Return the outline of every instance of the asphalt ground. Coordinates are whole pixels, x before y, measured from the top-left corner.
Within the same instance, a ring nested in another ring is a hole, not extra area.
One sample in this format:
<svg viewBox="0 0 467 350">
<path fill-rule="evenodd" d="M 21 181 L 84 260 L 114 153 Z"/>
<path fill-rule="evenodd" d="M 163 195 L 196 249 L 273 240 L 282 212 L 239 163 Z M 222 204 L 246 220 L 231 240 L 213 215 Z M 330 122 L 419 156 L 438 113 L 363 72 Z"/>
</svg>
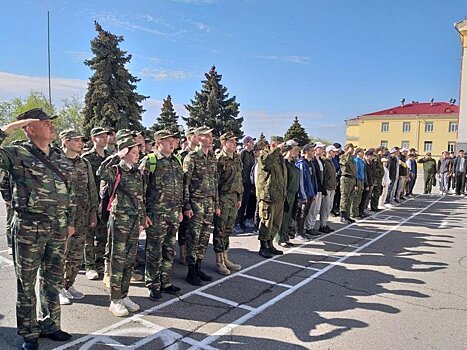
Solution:
<svg viewBox="0 0 467 350">
<path fill-rule="evenodd" d="M 252 234 L 232 236 L 231 259 L 242 264 L 243 270 L 224 278 L 215 272 L 215 259 L 210 245 L 204 269 L 216 278 L 212 283 L 197 288 L 184 282 L 186 267 L 174 263 L 173 282 L 183 290 L 180 297 L 164 295 L 161 302 L 155 303 L 149 300 L 143 283 L 132 283 L 130 297 L 141 306 L 142 311 L 127 318 L 117 318 L 108 311 L 109 292 L 100 281 L 89 281 L 81 273 L 75 286 L 86 294 L 85 298 L 62 308 L 62 328 L 74 336 L 67 344 L 40 339 L 40 349 L 288 349 L 467 349 L 467 237 L 465 229 L 467 209 L 467 198 L 454 196 L 421 195 L 355 224 L 345 226 L 332 219 L 335 232 L 286 250 L 285 254 L 266 261 L 257 254 L 258 245 L 257 236 Z M 0 350 L 20 347 L 21 339 L 16 335 L 14 270 L 6 249 L 6 240 L 3 231 L 0 240 Z M 2 228 L 5 219 L 3 213 L 0 222 Z"/>
</svg>

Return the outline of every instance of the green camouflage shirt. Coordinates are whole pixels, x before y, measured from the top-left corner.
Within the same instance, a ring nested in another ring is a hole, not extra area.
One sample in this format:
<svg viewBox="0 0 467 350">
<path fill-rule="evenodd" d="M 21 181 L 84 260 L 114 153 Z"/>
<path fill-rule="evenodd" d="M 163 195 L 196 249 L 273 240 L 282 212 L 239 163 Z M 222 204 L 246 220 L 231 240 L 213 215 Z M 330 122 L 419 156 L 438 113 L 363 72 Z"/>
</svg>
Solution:
<svg viewBox="0 0 467 350">
<path fill-rule="evenodd" d="M 225 151 L 221 151 L 217 156 L 218 185 L 219 196 L 222 197 L 222 195 L 235 193 L 237 196 L 237 200 L 241 202 L 243 190 L 242 172 L 243 168 L 241 160 L 238 154 L 234 153 L 232 158 L 228 156 Z"/>
<path fill-rule="evenodd" d="M 68 160 L 62 150 L 56 147 L 51 146 L 47 155 L 33 144 L 29 141 L 18 145 L 4 146 L 0 147 L 0 168 L 6 171 L 10 174 L 12 183 L 14 208 L 16 212 L 21 213 L 37 215 L 52 220 L 62 215 L 66 216 L 68 226 L 74 226 L 74 217 L 76 208 L 75 203 L 75 197 L 72 185 L 71 176 L 73 169 L 72 165 Z M 67 179 L 68 185 L 56 174 L 30 152 L 32 148 L 42 153 L 52 164 L 56 166 Z M 7 135 L 2 131 L 0 131 L 0 143 L 4 140 Z"/>
<path fill-rule="evenodd" d="M 78 215 L 82 215 L 85 212 L 97 211 L 98 201 L 98 196 L 95 183 L 94 182 L 94 176 L 91 165 L 87 160 L 79 156 L 74 159 L 68 159 L 73 164 L 72 183 L 76 196 L 76 202 Z"/>
<path fill-rule="evenodd" d="M 277 148 L 273 149 L 265 148 L 262 151 L 257 164 L 258 175 L 256 189 L 257 199 L 276 203 L 285 201 L 287 190 L 287 172 L 284 159 L 281 153 L 281 149 Z"/>
<path fill-rule="evenodd" d="M 354 160 L 355 157 L 350 153 L 346 154 L 344 154 L 340 156 L 339 161 L 341 171 L 341 175 L 344 176 L 349 177 L 353 179 L 356 179 L 356 164 Z"/>
<path fill-rule="evenodd" d="M 146 206 L 146 212 L 156 209 L 159 210 L 174 210 L 181 211 L 183 202 L 183 172 L 180 160 L 173 154 L 169 157 L 165 157 L 160 152 L 155 151 L 156 162 L 154 171 L 150 173 L 150 163 L 149 156 L 145 156 L 141 161 L 140 168 L 144 173 L 144 179 L 146 186 L 145 198 Z"/>
<path fill-rule="evenodd" d="M 209 152 L 206 156 L 200 147 L 195 151 L 191 151 L 185 158 L 183 162 L 184 179 L 183 186 L 183 198 L 184 210 L 191 210 L 190 199 L 200 199 L 212 197 L 215 203 L 215 207 L 219 208 L 218 193 L 218 185 L 217 162 L 213 152 Z"/>
<path fill-rule="evenodd" d="M 104 148 L 104 157 L 101 157 L 96 151 L 95 147 L 92 148 L 92 149 L 82 155 L 82 157 L 89 161 L 91 165 L 93 174 L 94 174 L 94 180 L 97 190 L 98 191 L 99 191 L 100 181 L 100 177 L 101 176 L 97 175 L 97 171 L 104 160 L 105 160 L 110 156 Z"/>
</svg>

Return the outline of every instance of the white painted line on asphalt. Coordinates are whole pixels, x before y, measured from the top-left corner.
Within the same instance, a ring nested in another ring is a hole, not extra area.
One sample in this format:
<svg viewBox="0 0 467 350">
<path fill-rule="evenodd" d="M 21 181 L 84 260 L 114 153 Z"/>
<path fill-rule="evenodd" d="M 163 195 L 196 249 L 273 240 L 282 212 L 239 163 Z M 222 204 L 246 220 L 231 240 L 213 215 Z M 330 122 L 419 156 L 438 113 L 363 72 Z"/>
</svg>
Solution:
<svg viewBox="0 0 467 350">
<path fill-rule="evenodd" d="M 5 263 L 5 266 L 4 264 L 3 268 L 11 266 L 15 265 L 14 264 L 12 260 L 5 258 L 1 256 L 0 257 L 0 261 Z"/>
<path fill-rule="evenodd" d="M 294 286 L 269 280 L 254 276 L 242 273 L 241 272 L 238 276 L 254 280 L 265 283 L 280 286 L 288 289 L 293 287 Z"/>
<path fill-rule="evenodd" d="M 308 255 L 314 255 L 326 257 L 337 259 L 341 258 L 339 257 L 341 256 L 331 255 L 325 254 L 317 252 L 305 250 L 306 249 L 299 249 L 295 250 L 301 253 L 304 253 Z"/>
<path fill-rule="evenodd" d="M 226 304 L 234 307 L 238 307 L 246 310 L 253 311 L 254 309 L 253 307 L 235 302 L 224 298 L 213 295 L 208 293 L 202 292 L 198 292 L 197 295 L 207 298 Z"/>
<path fill-rule="evenodd" d="M 358 246 L 352 245 L 348 244 L 350 245 L 339 243 L 326 241 L 322 240 L 323 243 L 331 244 L 340 246 L 345 247 L 358 248 Z"/>
<path fill-rule="evenodd" d="M 302 269 L 306 269 L 316 271 L 320 271 L 320 269 L 310 267 L 297 264 L 287 262 L 279 260 L 271 260 L 271 262 L 278 263 L 290 266 L 297 267 Z"/>
<path fill-rule="evenodd" d="M 351 227 L 353 228 L 349 228 L 349 230 L 353 230 L 363 232 L 371 233 L 375 234 L 379 232 L 376 232 L 376 230 L 365 229 L 356 227 Z"/>
<path fill-rule="evenodd" d="M 158 305 L 115 323 L 89 334 L 62 345 L 53 350 L 62 350 L 67 349 L 81 343 L 87 342 L 89 340 L 104 333 L 109 332 L 128 323 L 136 321 L 147 315 L 151 314 L 170 305 L 187 298 L 211 287 L 222 283 L 229 279 L 233 278 L 240 273 L 234 273 L 218 280 L 191 291 L 177 298 L 174 298 Z M 283 254 L 289 254 L 294 252 L 301 248 L 313 243 L 319 242 L 322 239 L 347 229 L 351 229 L 356 223 L 344 226 L 333 232 L 320 237 L 317 239 L 289 249 Z M 246 272 L 261 266 L 270 262 L 274 262 L 281 255 L 277 255 L 270 259 L 265 259 L 257 263 L 242 270 L 242 274 Z M 358 222 L 360 224 L 369 220 L 382 213 L 392 209 L 386 209 L 382 211 Z M 303 266 L 299 265 L 299 267 L 304 268 Z M 348 254 L 345 256 L 352 256 Z M 308 268 L 314 270 L 316 269 Z"/>
<path fill-rule="evenodd" d="M 222 336 L 231 333 L 234 329 L 248 321 L 250 319 L 260 314 L 269 307 L 277 303 L 300 288 L 306 285 L 315 279 L 336 266 L 340 265 L 351 256 L 351 254 L 347 254 L 333 264 L 329 265 L 318 272 L 300 282 L 292 288 L 285 291 L 249 313 L 241 317 L 230 324 L 213 333 L 212 335 L 206 338 L 201 341 L 202 344 L 209 345 Z M 439 199 L 432 202 L 422 209 L 408 218 L 407 218 L 375 238 L 363 245 L 359 247 L 351 253 L 356 253 L 368 247 L 407 222 L 414 217 L 425 211 L 439 201 Z M 197 348 L 192 347 L 193 350 Z"/>
<path fill-rule="evenodd" d="M 335 235 L 344 237 L 353 238 L 364 240 L 371 240 L 370 238 L 366 238 L 355 236 L 344 234 L 336 233 Z"/>
</svg>

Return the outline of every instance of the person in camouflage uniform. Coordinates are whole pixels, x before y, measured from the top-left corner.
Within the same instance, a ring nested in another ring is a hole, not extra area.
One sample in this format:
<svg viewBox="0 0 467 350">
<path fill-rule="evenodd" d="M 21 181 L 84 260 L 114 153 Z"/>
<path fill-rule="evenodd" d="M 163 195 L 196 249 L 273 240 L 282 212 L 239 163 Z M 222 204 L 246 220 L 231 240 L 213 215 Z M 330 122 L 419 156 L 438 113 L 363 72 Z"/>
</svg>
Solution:
<svg viewBox="0 0 467 350">
<path fill-rule="evenodd" d="M 431 152 L 427 152 L 425 157 L 422 158 L 418 160 L 418 164 L 419 163 L 423 164 L 424 176 L 424 194 L 428 194 L 431 193 L 432 188 L 436 173 L 437 166 L 436 162 L 432 157 L 432 156 Z"/>
<path fill-rule="evenodd" d="M 162 298 L 161 293 L 177 294 L 181 290 L 170 282 L 170 277 L 175 253 L 176 235 L 179 224 L 182 219 L 183 181 L 183 172 L 180 159 L 173 153 L 177 143 L 175 135 L 168 130 L 160 130 L 155 133 L 156 150 L 151 154 L 143 158 L 140 164 L 140 169 L 144 171 L 146 215 L 148 216 L 150 224 L 146 231 L 146 254 L 145 283 L 149 291 L 149 299 L 156 301 Z"/>
<path fill-rule="evenodd" d="M 75 234 L 67 239 L 65 254 L 65 264 L 63 280 L 63 287 L 60 293 L 60 305 L 71 304 L 70 298 L 78 300 L 84 298 L 84 294 L 80 292 L 73 286 L 83 260 L 84 246 L 86 235 L 90 228 L 95 227 L 97 220 L 97 213 L 98 197 L 91 165 L 88 161 L 80 156 L 83 146 L 82 136 L 74 130 L 69 129 L 61 132 L 59 137 L 62 141 L 62 147 L 69 161 L 73 164 L 72 183 L 76 196 Z"/>
<path fill-rule="evenodd" d="M 13 217 L 14 211 L 12 205 L 12 190 L 11 186 L 10 175 L 5 171 L 1 171 L 2 179 L 0 183 L 0 192 L 5 204 L 7 212 L 6 224 L 5 231 L 7 239 L 8 253 L 11 255 L 13 252 L 13 247 L 11 229 L 11 222 Z"/>
<path fill-rule="evenodd" d="M 189 218 L 185 215 L 183 215 L 183 219 L 179 226 L 178 234 L 179 256 L 179 262 L 183 265 L 187 265 L 186 258 L 186 240 L 185 238 L 188 230 L 189 222 Z M 196 128 L 189 128 L 186 134 L 187 139 L 188 143 L 187 147 L 179 152 L 179 156 L 182 162 L 188 153 L 195 150 L 199 143 L 199 135 L 195 132 Z"/>
<path fill-rule="evenodd" d="M 85 259 L 86 277 L 91 280 L 98 279 L 99 277 L 99 273 L 103 273 L 104 269 L 104 260 L 105 248 L 107 240 L 107 221 L 102 219 L 101 217 L 98 217 L 98 221 L 95 228 L 88 230 L 85 242 Z M 96 127 L 91 130 L 91 136 L 94 146 L 92 149 L 82 155 L 91 165 L 94 176 L 94 181 L 96 185 L 96 189 L 99 194 L 100 178 L 97 174 L 97 171 L 102 163 L 109 155 L 105 149 L 108 139 L 108 131 L 100 127 Z"/>
<path fill-rule="evenodd" d="M 118 141 L 118 157 L 113 157 L 111 162 L 107 164 L 105 168 L 100 167 L 100 175 L 102 180 L 111 186 L 112 192 L 109 204 L 110 210 L 109 229 L 112 235 L 112 241 L 110 265 L 111 272 L 110 279 L 111 290 L 110 295 L 111 302 L 109 309 L 113 314 L 120 317 L 125 316 L 130 312 L 136 312 L 141 308 L 128 297 L 129 286 L 136 257 L 139 234 L 145 226 L 144 187 L 142 176 L 139 170 L 135 167 L 139 160 L 139 144 L 131 137 Z"/>
<path fill-rule="evenodd" d="M 243 191 L 242 172 L 243 167 L 241 162 L 240 155 L 236 153 L 236 137 L 232 132 L 228 132 L 220 136 L 220 140 L 222 149 L 217 156 L 218 190 L 219 200 L 219 204 L 221 215 L 214 218 L 213 244 L 216 255 L 217 273 L 224 275 L 229 275 L 231 271 L 239 271 L 241 266 L 230 261 L 228 256 L 229 242 L 229 238 L 234 228 L 237 212 L 241 205 Z"/>
<path fill-rule="evenodd" d="M 22 349 L 30 350 L 38 348 L 38 336 L 47 337 L 57 341 L 69 340 L 72 336 L 60 329 L 60 315 L 59 292 L 63 274 L 63 265 L 66 237 L 74 234 L 74 215 L 75 207 L 73 190 L 71 186 L 71 178 L 72 166 L 60 149 L 49 145 L 57 137 L 50 117 L 42 109 L 36 108 L 17 116 L 17 121 L 4 126 L 0 132 L 0 142 L 11 132 L 23 128 L 29 141 L 20 144 L 0 147 L 0 169 L 9 172 L 13 188 L 13 208 L 15 212 L 12 223 L 14 242 L 15 269 L 17 280 L 17 300 L 16 307 L 18 334 L 23 337 Z M 35 288 L 38 271 L 39 278 L 40 310 L 41 322 L 37 321 L 36 308 L 36 293 Z"/>
<path fill-rule="evenodd" d="M 216 159 L 212 151 L 213 141 L 212 130 L 206 127 L 202 127 L 197 129 L 200 144 L 197 150 L 189 152 L 183 162 L 184 179 L 183 188 L 183 193 L 184 213 L 190 220 L 186 238 L 188 271 L 186 279 L 189 283 L 198 286 L 202 285 L 202 281 L 211 281 L 212 277 L 204 273 L 201 269 L 203 259 L 209 242 L 210 234 L 210 228 L 213 222 L 214 214 L 220 215 L 218 196 L 218 186 L 217 163 Z"/>
<path fill-rule="evenodd" d="M 339 161 L 341 172 L 341 187 L 340 185 L 341 195 L 340 207 L 341 215 L 341 222 L 346 223 L 352 223 L 356 221 L 349 217 L 353 194 L 357 187 L 357 174 L 356 165 L 353 154 L 354 150 L 354 145 L 350 143 L 344 146 L 344 154 L 340 157 Z"/>
<path fill-rule="evenodd" d="M 371 195 L 370 209 L 373 211 L 379 211 L 383 210 L 378 208 L 379 200 L 382 194 L 383 190 L 383 185 L 382 183 L 384 175 L 384 167 L 382 161 L 381 161 L 384 149 L 384 147 L 378 147 L 376 150 L 376 155 L 374 161 L 375 166 L 374 181 L 374 186 Z"/>
<path fill-rule="evenodd" d="M 271 148 L 264 147 L 258 160 L 257 168 L 258 174 L 256 192 L 258 202 L 260 222 L 258 239 L 260 240 L 260 246 L 259 255 L 265 258 L 270 258 L 274 255 L 280 255 L 284 253 L 273 246 L 273 240 L 279 232 L 282 221 L 285 201 L 287 194 L 287 171 L 284 159 L 282 155 L 282 148 L 284 147 L 283 138 L 274 135 L 271 139 Z"/>
</svg>

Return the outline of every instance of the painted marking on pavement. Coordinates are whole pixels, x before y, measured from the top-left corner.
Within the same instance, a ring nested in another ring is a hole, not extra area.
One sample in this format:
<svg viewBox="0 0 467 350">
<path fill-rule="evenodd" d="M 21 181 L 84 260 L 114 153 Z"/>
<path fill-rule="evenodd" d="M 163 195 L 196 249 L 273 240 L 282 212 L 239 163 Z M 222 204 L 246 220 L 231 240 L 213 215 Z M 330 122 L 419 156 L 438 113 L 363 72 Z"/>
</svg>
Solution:
<svg viewBox="0 0 467 350">
<path fill-rule="evenodd" d="M 290 285 L 273 281 L 250 275 L 242 273 L 241 272 L 238 276 L 254 280 L 265 283 L 280 286 L 288 289 L 293 287 L 294 286 Z"/>
<path fill-rule="evenodd" d="M 255 309 L 254 308 L 250 306 L 242 304 L 220 297 L 207 293 L 202 292 L 198 292 L 197 295 L 201 296 L 232 306 L 241 308 L 247 310 L 251 311 Z"/>
</svg>

